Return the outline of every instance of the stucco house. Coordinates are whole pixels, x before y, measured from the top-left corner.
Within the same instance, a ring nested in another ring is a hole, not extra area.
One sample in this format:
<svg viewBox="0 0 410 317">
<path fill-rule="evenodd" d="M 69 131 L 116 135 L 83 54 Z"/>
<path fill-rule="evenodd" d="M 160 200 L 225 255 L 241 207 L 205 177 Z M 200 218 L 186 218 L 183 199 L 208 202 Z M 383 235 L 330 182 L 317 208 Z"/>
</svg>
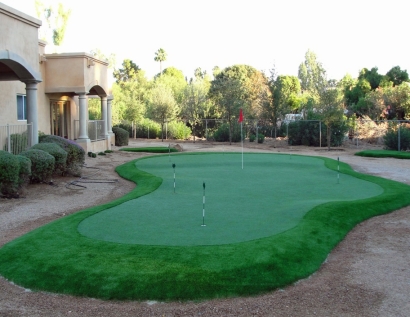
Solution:
<svg viewBox="0 0 410 317">
<path fill-rule="evenodd" d="M 108 63 L 98 59 L 87 53 L 77 53 L 45 54 L 46 43 L 38 39 L 38 30 L 41 25 L 41 21 L 12 8 L 0 2 L 0 150 L 8 149 L 7 145 L 10 139 L 9 135 L 15 133 L 28 133 L 28 146 L 38 143 L 38 132 L 60 136 L 75 141 L 84 148 L 85 152 L 97 152 L 109 149 L 114 142 L 114 135 L 111 128 L 111 103 L 112 99 L 108 82 Z M 101 98 L 101 106 L 102 120 L 90 121 L 88 117 L 88 100 L 91 97 Z"/>
</svg>

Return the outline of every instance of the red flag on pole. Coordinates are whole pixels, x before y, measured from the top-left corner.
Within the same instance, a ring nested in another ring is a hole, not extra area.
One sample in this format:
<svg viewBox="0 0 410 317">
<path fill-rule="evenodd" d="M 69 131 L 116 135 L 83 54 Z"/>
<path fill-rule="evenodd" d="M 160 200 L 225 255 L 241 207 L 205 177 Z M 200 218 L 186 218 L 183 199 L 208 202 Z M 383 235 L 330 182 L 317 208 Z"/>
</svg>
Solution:
<svg viewBox="0 0 410 317">
<path fill-rule="evenodd" d="M 240 110 L 238 122 L 240 123 L 243 122 L 243 113 L 241 108 Z"/>
</svg>

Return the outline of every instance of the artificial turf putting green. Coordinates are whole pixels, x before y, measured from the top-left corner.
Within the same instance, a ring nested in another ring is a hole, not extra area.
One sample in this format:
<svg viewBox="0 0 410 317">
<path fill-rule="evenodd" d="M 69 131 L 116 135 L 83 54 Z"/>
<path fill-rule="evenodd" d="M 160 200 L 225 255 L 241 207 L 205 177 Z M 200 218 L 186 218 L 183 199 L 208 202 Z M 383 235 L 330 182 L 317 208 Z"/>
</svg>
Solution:
<svg viewBox="0 0 410 317">
<path fill-rule="evenodd" d="M 379 185 L 344 174 L 341 180 L 337 181 L 337 172 L 326 168 L 323 161 L 314 157 L 264 154 L 245 154 L 245 168 L 241 169 L 241 154 L 213 154 L 211 155 L 172 155 L 172 162 L 168 156 L 159 156 L 139 160 L 135 163 L 137 168 L 164 179 L 161 186 L 152 193 L 98 213 L 84 220 L 79 226 L 79 232 L 87 237 L 111 242 L 130 244 L 180 246 L 205 245 L 218 245 L 235 243 L 268 237 L 285 231 L 297 225 L 306 213 L 317 205 L 332 201 L 357 200 L 379 195 L 384 191 Z M 203 181 L 206 185 L 205 227 L 201 226 L 203 222 Z M 176 166 L 176 186 L 174 194 L 172 163 Z"/>
<path fill-rule="evenodd" d="M 175 148 L 173 147 L 166 147 L 162 146 L 164 147 L 147 147 L 129 148 L 121 148 L 120 151 L 137 152 L 158 153 L 162 153 L 177 152 L 179 151 Z"/>
<path fill-rule="evenodd" d="M 78 231 L 82 223 L 94 215 L 139 197 L 143 197 L 158 189 L 163 182 L 162 178 L 138 169 L 135 164 L 155 162 L 135 160 L 117 167 L 119 175 L 138 184 L 132 192 L 107 204 L 90 208 L 55 221 L 18 238 L 0 248 L 0 274 L 10 281 L 30 289 L 107 299 L 172 300 L 191 300 L 257 294 L 279 288 L 306 277 L 317 270 L 331 251 L 355 225 L 368 218 L 395 210 L 410 204 L 410 186 L 394 181 L 354 172 L 348 165 L 340 162 L 340 186 L 344 183 L 345 178 L 349 175 L 381 187 L 384 191 L 376 196 L 352 201 L 344 200 L 325 202 L 314 207 L 302 216 L 296 225 L 285 231 L 265 237 L 230 244 L 210 245 L 185 245 L 179 246 L 131 244 L 104 241 L 85 236 Z M 328 185 L 333 187 L 336 182 L 337 161 L 325 158 L 316 158 L 319 167 L 324 163 L 332 180 Z M 240 173 L 240 154 L 224 154 L 236 158 L 228 162 L 231 173 Z M 179 173 L 180 161 L 186 154 L 177 154 L 172 157 L 173 162 L 167 162 L 164 172 L 168 175 L 172 163 L 176 163 L 176 172 Z M 298 199 L 299 181 L 290 182 L 287 194 L 295 193 L 292 199 Z M 210 158 L 213 154 L 191 153 L 192 158 L 207 157 L 210 167 L 214 164 Z M 300 157 L 283 155 L 290 161 L 283 163 L 283 169 L 288 164 L 295 164 Z M 288 176 L 283 180 L 273 180 L 275 186 L 288 181 Z M 245 155 L 245 170 L 252 156 Z M 268 159 L 273 154 L 258 154 Z M 195 220 L 195 226 L 200 229 L 200 220 Z M 258 182 L 253 175 L 248 181 L 255 181 L 258 187 Z M 268 170 L 273 167 L 267 163 L 263 169 Z M 255 200 L 254 209 L 258 207 L 259 199 Z M 246 195 L 249 189 L 244 189 L 241 197 Z M 178 183 L 178 195 L 183 186 Z M 206 189 L 213 183 L 208 179 Z M 313 174 L 320 171 L 312 167 Z M 158 230 L 154 235 L 164 234 Z M 210 221 L 205 229 L 211 228 Z M 162 159 L 169 159 L 167 155 Z M 202 178 L 198 186 L 202 185 Z"/>
</svg>

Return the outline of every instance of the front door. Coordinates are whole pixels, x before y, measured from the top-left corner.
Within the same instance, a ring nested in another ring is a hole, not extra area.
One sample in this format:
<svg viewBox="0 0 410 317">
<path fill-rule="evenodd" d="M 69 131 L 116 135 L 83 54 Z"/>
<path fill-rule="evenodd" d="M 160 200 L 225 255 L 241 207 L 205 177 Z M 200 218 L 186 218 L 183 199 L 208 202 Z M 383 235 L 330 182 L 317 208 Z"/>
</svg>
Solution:
<svg viewBox="0 0 410 317">
<path fill-rule="evenodd" d="M 69 131 L 69 122 L 70 122 L 69 118 L 70 114 L 69 109 L 69 101 L 63 100 L 50 100 L 51 112 L 51 134 L 59 136 L 68 139 Z"/>
</svg>

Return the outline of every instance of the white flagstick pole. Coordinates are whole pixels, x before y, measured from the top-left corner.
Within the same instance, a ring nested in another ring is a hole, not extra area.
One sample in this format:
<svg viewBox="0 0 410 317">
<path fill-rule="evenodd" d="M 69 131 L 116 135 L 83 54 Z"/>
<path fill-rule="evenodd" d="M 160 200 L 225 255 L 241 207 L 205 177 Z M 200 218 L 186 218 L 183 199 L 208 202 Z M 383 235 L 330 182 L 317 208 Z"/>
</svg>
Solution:
<svg viewBox="0 0 410 317">
<path fill-rule="evenodd" d="M 243 122 L 241 120 L 241 134 L 242 148 L 242 170 L 243 168 L 243 139 L 242 126 Z"/>
<path fill-rule="evenodd" d="M 205 182 L 203 182 L 203 224 L 200 226 L 206 226 L 204 222 L 205 212 Z"/>
<path fill-rule="evenodd" d="M 337 181 L 338 185 L 339 183 L 339 172 L 340 168 L 339 167 L 339 156 L 338 159 L 338 168 Z"/>
</svg>

